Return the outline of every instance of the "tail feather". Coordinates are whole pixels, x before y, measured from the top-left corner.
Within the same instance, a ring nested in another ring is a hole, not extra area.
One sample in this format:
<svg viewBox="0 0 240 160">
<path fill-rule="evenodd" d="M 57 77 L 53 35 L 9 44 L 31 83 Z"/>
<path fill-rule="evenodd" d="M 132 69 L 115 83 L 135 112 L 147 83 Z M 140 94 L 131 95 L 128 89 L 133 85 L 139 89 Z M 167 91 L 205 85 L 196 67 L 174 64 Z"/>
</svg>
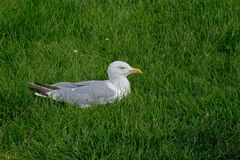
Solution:
<svg viewBox="0 0 240 160">
<path fill-rule="evenodd" d="M 36 95 L 43 96 L 48 96 L 48 95 L 47 93 L 51 91 L 53 91 L 59 89 L 58 87 L 52 86 L 45 84 L 37 83 L 33 82 L 29 82 L 28 84 L 28 88 L 33 91 L 34 91 Z"/>
</svg>

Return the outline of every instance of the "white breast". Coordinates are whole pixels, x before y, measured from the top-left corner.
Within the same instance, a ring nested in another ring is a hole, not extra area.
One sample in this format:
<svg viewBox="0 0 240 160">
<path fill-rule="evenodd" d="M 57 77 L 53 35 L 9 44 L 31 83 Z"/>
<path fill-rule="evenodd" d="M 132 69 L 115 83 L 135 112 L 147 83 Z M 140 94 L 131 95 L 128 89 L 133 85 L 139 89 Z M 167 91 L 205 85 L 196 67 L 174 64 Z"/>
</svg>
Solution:
<svg viewBox="0 0 240 160">
<path fill-rule="evenodd" d="M 113 82 L 113 86 L 116 88 L 117 97 L 121 99 L 123 97 L 127 96 L 130 92 L 131 88 L 130 90 L 130 84 L 127 78 L 121 78 L 116 80 Z"/>
</svg>

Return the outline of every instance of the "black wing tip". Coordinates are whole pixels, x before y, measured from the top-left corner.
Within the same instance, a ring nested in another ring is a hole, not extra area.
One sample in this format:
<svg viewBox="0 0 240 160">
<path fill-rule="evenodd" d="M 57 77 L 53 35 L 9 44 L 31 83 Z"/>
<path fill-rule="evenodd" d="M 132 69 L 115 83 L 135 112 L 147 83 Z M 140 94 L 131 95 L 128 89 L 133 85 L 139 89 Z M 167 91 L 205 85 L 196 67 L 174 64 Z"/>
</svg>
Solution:
<svg viewBox="0 0 240 160">
<path fill-rule="evenodd" d="M 58 88 L 54 86 L 49 85 L 36 82 L 28 82 L 28 88 L 33 91 L 41 95 L 48 96 L 47 92 L 59 89 L 60 88 Z"/>
<path fill-rule="evenodd" d="M 49 90 L 58 90 L 59 88 L 55 86 L 50 85 L 37 82 L 28 82 L 29 85 L 31 85 L 43 87 Z"/>
</svg>

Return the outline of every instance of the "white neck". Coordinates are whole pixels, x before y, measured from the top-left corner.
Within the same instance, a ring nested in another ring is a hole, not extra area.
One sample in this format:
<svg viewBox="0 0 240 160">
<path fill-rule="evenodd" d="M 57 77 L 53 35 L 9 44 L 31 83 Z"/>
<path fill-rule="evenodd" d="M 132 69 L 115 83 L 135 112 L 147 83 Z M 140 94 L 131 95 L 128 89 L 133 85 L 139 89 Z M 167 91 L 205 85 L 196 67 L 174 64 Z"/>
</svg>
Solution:
<svg viewBox="0 0 240 160">
<path fill-rule="evenodd" d="M 117 95 L 117 97 L 121 98 L 128 95 L 129 92 L 130 94 L 130 84 L 127 78 L 128 77 L 120 77 L 116 78 L 113 78 L 109 79 L 113 86 L 116 87 Z"/>
</svg>

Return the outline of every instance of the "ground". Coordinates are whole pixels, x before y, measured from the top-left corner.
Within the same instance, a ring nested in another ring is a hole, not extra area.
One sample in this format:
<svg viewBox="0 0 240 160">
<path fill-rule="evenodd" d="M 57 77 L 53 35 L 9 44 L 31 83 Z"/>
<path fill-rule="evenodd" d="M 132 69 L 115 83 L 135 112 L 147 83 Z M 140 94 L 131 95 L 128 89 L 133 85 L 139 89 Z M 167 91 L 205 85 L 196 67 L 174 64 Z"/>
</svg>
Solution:
<svg viewBox="0 0 240 160">
<path fill-rule="evenodd" d="M 40 0 L 36 1 L 26 0 L 0 0 L 0 145 L 0 159 L 240 159 L 240 41 L 240 6 L 237 0 L 214 0 L 210 1 L 200 0 L 155 0 L 81 0 Z M 27 88 L 27 82 L 32 81 L 47 83 L 54 83 L 62 81 L 78 81 L 94 79 L 107 79 L 106 68 L 114 60 L 122 60 L 143 71 L 142 75 L 129 77 L 133 89 L 129 97 L 111 104 L 102 105 L 84 109 L 67 104 L 36 97 Z"/>
</svg>

